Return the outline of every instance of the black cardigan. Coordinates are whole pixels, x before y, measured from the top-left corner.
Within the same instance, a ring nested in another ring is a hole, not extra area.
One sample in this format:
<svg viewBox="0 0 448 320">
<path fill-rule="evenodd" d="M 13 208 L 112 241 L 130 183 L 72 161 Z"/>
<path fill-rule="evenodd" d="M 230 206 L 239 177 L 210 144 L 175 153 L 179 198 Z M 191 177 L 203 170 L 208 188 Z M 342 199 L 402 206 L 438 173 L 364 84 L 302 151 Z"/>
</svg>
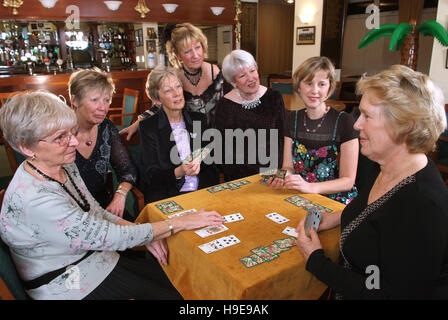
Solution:
<svg viewBox="0 0 448 320">
<path fill-rule="evenodd" d="M 448 299 L 448 190 L 433 162 L 429 160 L 428 165 L 415 174 L 415 182 L 406 185 L 372 213 L 347 237 L 342 249 L 344 255 L 352 266 L 351 271 L 342 267 L 343 258 L 340 254 L 340 263 L 336 264 L 324 256 L 323 250 L 316 250 L 310 256 L 305 268 L 318 278 L 347 299 Z M 357 217 L 367 205 L 367 198 L 378 174 L 374 174 L 355 200 L 344 209 L 341 219 L 341 230 Z M 366 281 L 372 273 L 366 273 L 367 267 L 371 265 L 379 266 L 380 290 L 367 290 Z"/>
<path fill-rule="evenodd" d="M 176 148 L 176 142 L 170 140 L 172 130 L 166 114 L 162 108 L 159 112 L 139 123 L 139 130 L 141 150 L 141 162 L 143 170 L 142 175 L 142 186 L 145 199 L 145 204 L 151 202 L 178 195 L 180 190 L 185 182 L 185 178 L 177 179 L 174 174 L 174 170 L 179 164 L 173 164 L 170 159 L 170 153 L 173 147 Z M 206 117 L 202 114 L 183 110 L 183 118 L 185 122 L 186 128 L 190 135 L 190 145 L 193 152 L 196 144 L 203 146 L 207 144 L 200 141 L 193 142 L 193 121 L 201 121 L 201 135 L 206 128 Z M 199 176 L 199 184 L 198 189 L 208 187 L 219 183 L 219 176 L 215 166 L 206 164 L 202 161 Z M 199 139 L 199 135 L 197 132 L 195 139 Z M 179 159 L 179 154 L 177 151 L 177 156 Z"/>
</svg>

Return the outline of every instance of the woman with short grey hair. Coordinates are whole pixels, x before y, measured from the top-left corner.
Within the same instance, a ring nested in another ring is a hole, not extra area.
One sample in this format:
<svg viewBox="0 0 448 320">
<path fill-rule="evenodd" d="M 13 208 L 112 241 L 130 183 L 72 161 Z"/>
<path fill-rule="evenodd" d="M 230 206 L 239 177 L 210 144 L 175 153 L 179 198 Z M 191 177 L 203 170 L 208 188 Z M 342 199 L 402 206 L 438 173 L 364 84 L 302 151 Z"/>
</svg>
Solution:
<svg viewBox="0 0 448 320">
<path fill-rule="evenodd" d="M 233 156 L 231 164 L 227 160 L 220 167 L 226 181 L 233 180 L 259 173 L 263 167 L 278 168 L 282 165 L 283 139 L 285 132 L 285 108 L 281 93 L 261 85 L 255 60 L 251 54 L 242 50 L 234 50 L 224 58 L 222 70 L 224 77 L 234 88 L 217 103 L 214 125 L 222 134 L 224 145 L 223 152 L 233 145 Z M 249 141 L 242 146 L 237 147 L 232 138 L 226 138 L 225 129 L 241 130 L 245 132 L 255 130 L 256 141 L 254 152 L 250 152 L 249 144 L 253 147 L 253 142 Z M 259 152 L 268 159 L 269 163 L 261 163 Z M 260 132 L 265 132 L 264 137 Z M 239 160 L 243 157 L 243 163 Z"/>
<path fill-rule="evenodd" d="M 43 92 L 21 93 L 12 98 L 0 110 L 0 126 L 8 142 L 27 158 L 18 168 L 5 193 L 0 218 L 0 236 L 9 247 L 11 255 L 28 295 L 33 299 L 182 299 L 173 287 L 155 259 L 139 260 L 115 252 L 138 246 L 145 246 L 150 250 L 152 241 L 161 240 L 178 232 L 222 223 L 222 218 L 217 212 L 203 212 L 159 222 L 136 225 L 104 210 L 90 193 L 85 185 L 75 164 L 77 141 L 77 119 L 74 111 L 53 94 Z M 162 264 L 167 264 L 167 252 L 161 252 L 158 258 Z"/>
</svg>

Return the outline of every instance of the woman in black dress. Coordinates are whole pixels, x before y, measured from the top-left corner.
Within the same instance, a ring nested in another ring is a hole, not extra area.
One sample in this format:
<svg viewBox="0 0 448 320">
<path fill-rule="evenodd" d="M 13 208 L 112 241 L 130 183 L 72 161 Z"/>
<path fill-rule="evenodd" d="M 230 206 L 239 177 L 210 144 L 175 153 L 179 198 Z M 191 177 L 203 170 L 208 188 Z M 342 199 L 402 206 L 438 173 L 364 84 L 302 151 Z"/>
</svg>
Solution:
<svg viewBox="0 0 448 320">
<path fill-rule="evenodd" d="M 305 233 L 303 219 L 298 226 L 297 246 L 306 263 L 306 269 L 333 289 L 333 298 L 360 299 L 448 299 L 448 192 L 435 165 L 425 154 L 433 149 L 439 136 L 447 126 L 443 94 L 427 76 L 404 66 L 397 65 L 379 74 L 362 79 L 358 84 L 358 92 L 363 95 L 360 105 L 361 114 L 354 126 L 360 133 L 361 153 L 380 165 L 380 172 L 373 172 L 365 186 L 354 200 L 341 212 L 324 214 L 318 231 L 326 230 L 341 225 L 340 254 L 339 265 L 325 257 L 317 232 L 312 228 L 309 238 Z"/>
<path fill-rule="evenodd" d="M 176 68 L 178 76 L 182 83 L 185 102 L 185 109 L 189 111 L 201 113 L 205 115 L 207 120 L 207 125 L 210 125 L 215 109 L 216 102 L 223 96 L 223 84 L 224 80 L 221 72 L 218 66 L 204 61 L 207 56 L 208 45 L 206 37 L 200 29 L 189 23 L 175 24 L 170 24 L 165 27 L 166 48 L 171 65 Z M 132 136 L 137 130 L 138 126 L 138 122 L 149 117 L 160 110 L 160 105 L 155 105 L 139 116 L 137 121 L 127 128 L 120 131 L 120 134 L 127 134 L 127 140 L 130 140 Z"/>
<path fill-rule="evenodd" d="M 282 160 L 285 114 L 285 107 L 280 93 L 264 86 L 260 85 L 259 77 L 256 62 L 251 54 L 242 50 L 234 50 L 224 58 L 222 67 L 224 77 L 234 88 L 221 99 L 216 106 L 216 112 L 214 120 L 214 127 L 220 131 L 223 143 L 223 158 L 220 167 L 226 181 L 237 179 L 258 173 L 265 168 L 276 169 L 282 164 Z M 233 137 L 226 133 L 226 129 L 229 134 L 229 129 L 233 130 Z M 243 136 L 246 136 L 243 143 L 239 142 Z"/>
</svg>

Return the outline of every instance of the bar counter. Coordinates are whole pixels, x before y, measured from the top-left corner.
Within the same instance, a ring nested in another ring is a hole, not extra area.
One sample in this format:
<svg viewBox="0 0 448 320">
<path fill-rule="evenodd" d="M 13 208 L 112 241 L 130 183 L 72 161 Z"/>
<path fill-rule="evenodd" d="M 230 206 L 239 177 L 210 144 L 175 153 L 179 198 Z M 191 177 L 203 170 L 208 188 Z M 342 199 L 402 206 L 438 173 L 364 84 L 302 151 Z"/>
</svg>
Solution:
<svg viewBox="0 0 448 320">
<path fill-rule="evenodd" d="M 51 74 L 33 75 L 20 75 L 0 76 L 0 92 L 11 92 L 27 90 L 35 90 L 44 89 L 55 94 L 64 96 L 68 104 L 69 102 L 68 87 L 68 83 L 71 73 L 59 73 L 55 75 Z M 112 71 L 111 74 L 116 87 L 116 91 L 112 100 L 111 108 L 117 107 L 115 108 L 121 107 L 124 88 L 139 90 L 138 114 L 143 112 L 150 106 L 150 100 L 145 93 L 145 83 L 150 70 L 140 70 L 130 71 Z"/>
</svg>

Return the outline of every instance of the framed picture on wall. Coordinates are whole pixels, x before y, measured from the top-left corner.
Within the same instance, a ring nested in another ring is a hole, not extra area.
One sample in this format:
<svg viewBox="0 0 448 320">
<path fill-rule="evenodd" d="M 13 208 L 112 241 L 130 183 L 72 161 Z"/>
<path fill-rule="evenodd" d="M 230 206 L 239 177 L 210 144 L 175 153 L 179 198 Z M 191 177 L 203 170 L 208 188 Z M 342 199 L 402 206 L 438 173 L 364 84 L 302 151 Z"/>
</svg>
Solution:
<svg viewBox="0 0 448 320">
<path fill-rule="evenodd" d="M 315 32 L 316 28 L 317 27 L 314 26 L 310 27 L 298 27 L 297 29 L 296 40 L 296 44 L 299 45 L 314 45 L 315 43 Z"/>
<path fill-rule="evenodd" d="M 446 61 L 445 68 L 448 69 L 448 49 L 446 52 Z"/>
<path fill-rule="evenodd" d="M 229 31 L 223 31 L 222 36 L 223 34 L 223 43 L 230 43 L 231 37 L 231 32 Z"/>
<path fill-rule="evenodd" d="M 143 30 L 141 29 L 139 29 L 134 31 L 135 42 L 135 46 L 138 47 L 143 46 Z"/>
<path fill-rule="evenodd" d="M 146 41 L 147 51 L 150 52 L 156 52 L 156 40 L 154 39 L 150 39 Z"/>
</svg>

